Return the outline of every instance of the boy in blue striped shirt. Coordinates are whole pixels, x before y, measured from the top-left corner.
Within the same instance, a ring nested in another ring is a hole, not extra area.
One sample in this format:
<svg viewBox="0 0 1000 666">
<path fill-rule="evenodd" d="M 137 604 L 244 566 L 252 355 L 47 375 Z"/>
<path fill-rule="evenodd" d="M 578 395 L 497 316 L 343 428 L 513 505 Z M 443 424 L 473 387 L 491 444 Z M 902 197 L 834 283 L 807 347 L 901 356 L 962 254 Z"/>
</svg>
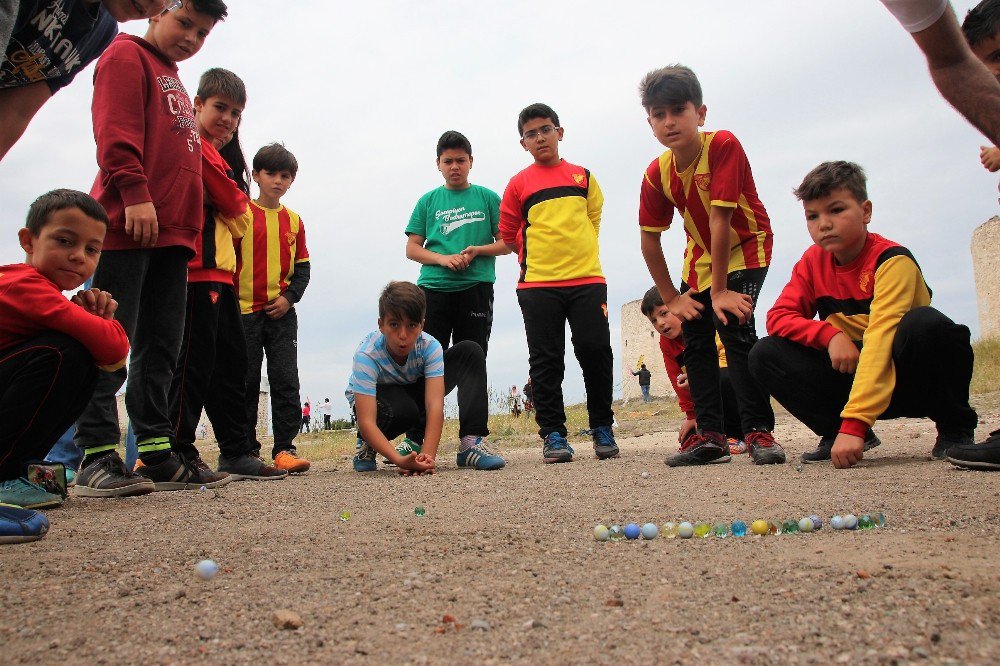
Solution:
<svg viewBox="0 0 1000 666">
<path fill-rule="evenodd" d="M 376 470 L 376 453 L 380 453 L 404 475 L 434 473 L 444 418 L 444 395 L 458 387 L 460 438 L 457 466 L 488 470 L 503 468 L 505 460 L 491 451 L 486 441 L 488 409 L 485 356 L 481 347 L 472 341 L 459 342 L 444 352 L 440 343 L 422 330 L 427 306 L 422 289 L 409 282 L 393 281 L 386 286 L 379 299 L 378 330 L 367 335 L 354 354 L 352 374 L 345 395 L 355 414 L 358 428 L 358 440 L 353 464 L 355 471 L 363 472 Z M 406 432 L 421 433 L 422 437 L 408 438 L 396 449 L 390 440 Z"/>
</svg>

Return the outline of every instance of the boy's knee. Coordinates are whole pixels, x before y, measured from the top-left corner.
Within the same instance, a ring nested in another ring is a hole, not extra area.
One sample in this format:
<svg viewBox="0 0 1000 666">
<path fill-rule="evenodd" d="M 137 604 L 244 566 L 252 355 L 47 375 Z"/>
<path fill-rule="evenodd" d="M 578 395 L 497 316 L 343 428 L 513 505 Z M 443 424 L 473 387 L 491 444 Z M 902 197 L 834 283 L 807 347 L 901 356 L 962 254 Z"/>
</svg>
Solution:
<svg viewBox="0 0 1000 666">
<path fill-rule="evenodd" d="M 451 346 L 444 354 L 446 364 L 449 359 L 461 359 L 472 366 L 485 365 L 485 355 L 481 346 L 476 342 L 469 340 L 463 340 Z"/>
<path fill-rule="evenodd" d="M 758 340 L 752 347 L 748 355 L 748 366 L 751 374 L 757 377 L 764 377 L 767 373 L 768 368 L 772 367 L 777 364 L 784 341 L 775 336 L 768 336 Z"/>
<path fill-rule="evenodd" d="M 921 306 L 911 310 L 902 317 L 898 326 L 894 347 L 898 349 L 900 345 L 922 344 L 936 348 L 950 341 L 968 342 L 971 338 L 971 333 L 965 325 L 957 324 L 941 312 L 931 306 Z"/>
</svg>

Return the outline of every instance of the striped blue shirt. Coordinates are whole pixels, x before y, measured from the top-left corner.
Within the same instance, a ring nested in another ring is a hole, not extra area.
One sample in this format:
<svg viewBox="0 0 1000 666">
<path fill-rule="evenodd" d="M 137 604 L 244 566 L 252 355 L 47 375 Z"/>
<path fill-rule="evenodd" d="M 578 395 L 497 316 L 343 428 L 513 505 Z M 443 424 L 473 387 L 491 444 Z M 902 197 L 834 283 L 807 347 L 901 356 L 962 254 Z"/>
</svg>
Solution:
<svg viewBox="0 0 1000 666">
<path fill-rule="evenodd" d="M 387 349 L 384 335 L 376 330 L 365 337 L 354 354 L 352 373 L 345 394 L 349 404 L 353 407 L 355 393 L 375 397 L 377 384 L 405 385 L 412 384 L 425 377 L 439 377 L 444 375 L 443 349 L 439 342 L 427 333 L 422 333 L 407 357 L 405 364 L 401 365 L 394 360 Z"/>
</svg>

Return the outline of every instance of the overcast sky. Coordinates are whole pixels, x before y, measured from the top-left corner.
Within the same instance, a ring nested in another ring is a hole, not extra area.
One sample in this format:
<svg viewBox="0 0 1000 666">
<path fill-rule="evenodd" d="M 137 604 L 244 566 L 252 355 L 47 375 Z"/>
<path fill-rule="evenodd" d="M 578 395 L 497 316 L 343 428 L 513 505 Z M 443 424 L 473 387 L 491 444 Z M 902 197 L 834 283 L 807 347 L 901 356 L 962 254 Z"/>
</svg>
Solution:
<svg viewBox="0 0 1000 666">
<path fill-rule="evenodd" d="M 819 3 L 783 1 L 609 2 L 364 2 L 233 0 L 230 18 L 217 26 L 198 55 L 180 65 L 181 77 L 193 97 L 200 73 L 213 65 L 229 68 L 245 79 L 249 97 L 240 134 L 249 159 L 262 144 L 278 139 L 297 155 L 301 171 L 284 201 L 304 218 L 312 264 L 312 282 L 299 306 L 299 362 L 303 399 L 330 397 L 340 415 L 348 413 L 343 394 L 356 344 L 376 325 L 378 292 L 390 279 L 416 279 L 419 266 L 405 259 L 403 230 L 418 196 L 442 183 L 434 164 L 436 139 L 445 129 L 458 129 L 471 139 L 475 160 L 471 180 L 501 193 L 510 177 L 531 161 L 518 142 L 515 117 L 522 107 L 538 100 L 552 105 L 566 131 L 561 156 L 590 169 L 604 190 L 605 204 L 600 240 L 602 265 L 608 280 L 613 345 L 618 359 L 620 308 L 652 285 L 639 252 L 637 221 L 638 190 L 644 168 L 663 150 L 650 132 L 637 96 L 637 82 L 650 69 L 677 62 L 691 66 L 700 77 L 708 110 L 706 129 L 731 129 L 744 145 L 775 234 L 774 259 L 757 308 L 760 335 L 764 316 L 809 242 L 801 208 L 790 192 L 808 170 L 823 160 L 850 159 L 866 167 L 874 212 L 871 229 L 911 248 L 934 291 L 934 305 L 979 334 L 969 246 L 972 230 L 997 212 L 997 179 L 978 164 L 981 137 L 937 95 L 915 43 L 875 0 Z M 89 190 L 96 172 L 90 113 L 92 67 L 48 102 L 0 166 L 0 197 L 8 217 L 0 263 L 21 261 L 15 235 L 34 196 L 58 186 Z M 516 261 L 512 256 L 498 258 L 494 329 L 490 346 L 489 381 L 495 388 L 524 383 L 528 370 L 523 324 L 515 295 Z M 663 238 L 674 277 L 681 266 L 684 232 L 677 218 Z M 569 352 L 565 389 L 568 403 L 582 401 L 584 393 L 578 364 Z M 962 0 L 953 3 L 960 17 L 975 3 Z M 129 23 L 124 30 L 142 35 L 144 23 Z"/>
</svg>

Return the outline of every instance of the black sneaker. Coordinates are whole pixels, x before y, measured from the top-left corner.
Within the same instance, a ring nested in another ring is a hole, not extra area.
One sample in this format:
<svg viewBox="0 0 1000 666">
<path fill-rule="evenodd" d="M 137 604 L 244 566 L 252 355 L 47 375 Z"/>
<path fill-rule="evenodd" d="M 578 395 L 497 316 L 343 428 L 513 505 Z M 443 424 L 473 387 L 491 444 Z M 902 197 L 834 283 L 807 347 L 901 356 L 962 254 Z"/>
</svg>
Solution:
<svg viewBox="0 0 1000 666">
<path fill-rule="evenodd" d="M 765 431 L 752 431 L 745 434 L 744 439 L 747 445 L 750 456 L 753 462 L 758 465 L 769 464 L 782 464 L 786 462 L 786 456 L 784 451 L 780 445 L 776 442 L 771 432 Z"/>
<path fill-rule="evenodd" d="M 814 451 L 803 453 L 801 457 L 801 461 L 806 464 L 825 462 L 832 460 L 832 448 L 835 442 L 836 435 L 823 437 Z M 866 432 L 863 451 L 867 451 L 880 445 L 880 440 L 875 434 L 870 427 Z"/>
<path fill-rule="evenodd" d="M 154 485 L 152 481 L 127 469 L 116 451 L 112 451 L 94 461 L 82 469 L 77 477 L 74 493 L 77 497 L 93 497 L 98 498 L 135 496 L 148 494 L 154 491 Z"/>
<path fill-rule="evenodd" d="M 931 455 L 934 460 L 946 460 L 948 450 L 954 447 L 963 447 L 974 446 L 974 440 L 971 432 L 961 431 L 943 432 L 939 431 Z"/>
<path fill-rule="evenodd" d="M 598 426 L 591 430 L 595 454 L 598 459 L 602 460 L 619 457 L 620 452 L 615 440 L 612 428 L 609 426 Z"/>
<path fill-rule="evenodd" d="M 220 474 L 213 471 L 205 465 L 203 470 L 198 468 L 193 461 L 186 460 L 172 451 L 169 456 L 159 464 L 151 465 L 144 465 L 139 468 L 139 474 L 153 482 L 154 491 L 198 490 L 203 487 L 207 489 L 218 488 L 230 482 L 229 474 L 224 473 Z"/>
<path fill-rule="evenodd" d="M 666 460 L 666 465 L 672 467 L 727 463 L 731 460 L 728 443 L 722 434 L 713 432 L 705 432 L 703 433 L 693 433 L 685 439 L 678 453 L 670 456 Z"/>
<path fill-rule="evenodd" d="M 1000 429 L 990 433 L 989 437 L 981 443 L 969 445 L 956 445 L 946 450 L 946 460 L 959 467 L 972 469 L 991 470 L 1000 469 Z"/>
<path fill-rule="evenodd" d="M 228 473 L 230 481 L 249 480 L 276 480 L 285 478 L 289 473 L 284 470 L 280 470 L 268 464 L 261 458 L 247 454 L 233 458 L 227 458 L 220 455 L 218 468 L 220 473 Z"/>
</svg>

